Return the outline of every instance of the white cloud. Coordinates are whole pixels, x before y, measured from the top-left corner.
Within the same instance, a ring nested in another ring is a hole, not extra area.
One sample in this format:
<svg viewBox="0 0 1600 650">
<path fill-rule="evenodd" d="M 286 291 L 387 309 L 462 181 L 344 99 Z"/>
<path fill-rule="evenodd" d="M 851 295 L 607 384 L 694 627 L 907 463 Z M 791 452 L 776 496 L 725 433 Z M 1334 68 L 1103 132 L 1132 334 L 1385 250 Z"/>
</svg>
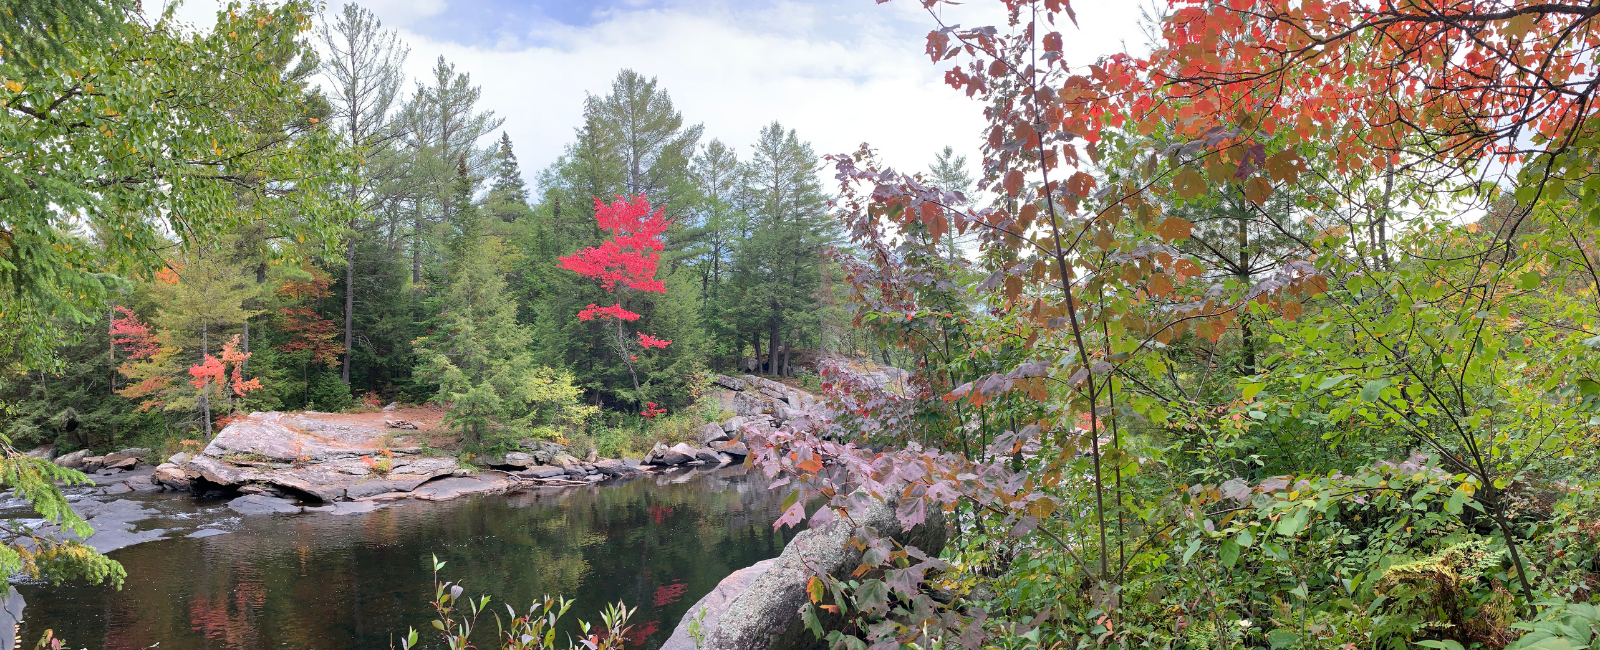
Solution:
<svg viewBox="0 0 1600 650">
<path fill-rule="evenodd" d="M 762 0 L 753 4 L 726 0 L 669 0 L 668 6 L 642 9 L 615 7 L 601 11 L 593 24 L 579 27 L 548 22 L 530 26 L 496 25 L 473 37 L 436 38 L 433 23 L 481 8 L 463 0 L 357 0 L 398 31 L 411 48 L 406 70 L 412 78 L 424 79 L 440 54 L 483 88 L 482 106 L 502 116 L 528 176 L 555 160 L 580 123 L 584 93 L 604 94 L 618 70 L 629 67 L 661 81 L 688 123 L 704 123 L 707 134 L 746 152 L 761 127 L 775 120 L 795 129 L 820 154 L 853 152 L 862 141 L 877 147 L 891 165 L 907 170 L 924 169 L 943 145 L 955 146 L 976 170 L 983 123 L 981 104 L 942 84 L 947 64 L 933 65 L 924 54 L 925 34 L 936 24 L 916 0 L 901 0 L 880 5 L 871 0 Z M 1068 24 L 1055 27 L 1066 35 L 1069 61 L 1079 65 L 1138 42 L 1137 5 L 1126 1 L 1079 4 L 1080 31 Z M 1003 5 L 996 0 L 976 0 L 943 10 L 946 23 L 1004 25 Z M 179 17 L 200 27 L 208 27 L 220 0 L 186 0 Z M 327 11 L 337 11 L 340 2 L 331 0 Z"/>
<path fill-rule="evenodd" d="M 407 72 L 421 79 L 441 54 L 483 87 L 483 105 L 501 115 L 528 172 L 553 162 L 580 123 L 584 93 L 604 94 L 617 71 L 627 67 L 658 78 L 688 122 L 705 124 L 708 139 L 718 138 L 745 153 L 761 127 L 776 119 L 812 143 L 818 154 L 852 152 L 861 142 L 870 142 L 896 167 L 922 170 L 947 143 L 967 155 L 976 169 L 983 122 L 981 104 L 942 84 L 944 66 L 934 66 L 924 54 L 924 36 L 935 23 L 914 1 L 877 5 L 870 0 L 850 2 L 776 2 L 755 10 L 722 6 L 673 7 L 609 12 L 591 26 L 545 25 L 520 35 L 501 34 L 492 42 L 465 44 L 422 36 L 411 17 L 386 13 L 386 3 L 369 4 L 389 25 L 398 26 L 412 49 Z M 1106 3 L 1079 14 L 1087 29 L 1063 28 L 1074 60 L 1084 62 L 1121 48 L 1119 40 L 1137 41 L 1136 9 L 1127 3 Z M 1004 16 L 991 9 L 976 22 L 970 16 L 945 16 L 948 22 L 1003 24 Z"/>
</svg>

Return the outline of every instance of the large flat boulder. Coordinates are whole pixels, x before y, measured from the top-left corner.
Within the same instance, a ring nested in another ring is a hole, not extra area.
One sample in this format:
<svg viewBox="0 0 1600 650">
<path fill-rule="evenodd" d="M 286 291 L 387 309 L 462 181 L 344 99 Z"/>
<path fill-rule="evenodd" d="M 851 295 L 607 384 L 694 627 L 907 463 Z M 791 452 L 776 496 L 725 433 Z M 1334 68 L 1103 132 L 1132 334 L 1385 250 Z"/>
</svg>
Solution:
<svg viewBox="0 0 1600 650">
<path fill-rule="evenodd" d="M 386 427 L 358 419 L 325 414 L 257 412 L 230 423 L 211 442 L 201 454 L 214 458 L 238 457 L 283 462 L 322 462 L 341 459 L 356 459 L 376 453 L 383 447 L 380 443 L 390 433 Z M 416 452 L 416 448 L 399 448 L 390 452 Z"/>
<path fill-rule="evenodd" d="M 514 480 L 499 472 L 485 472 L 472 476 L 449 477 L 429 482 L 411 491 L 412 497 L 420 500 L 439 501 L 454 499 L 476 494 L 490 494 L 504 492 L 515 485 Z"/>
<path fill-rule="evenodd" d="M 302 512 L 302 507 L 297 504 L 293 500 L 257 494 L 253 494 L 235 498 L 227 504 L 229 508 L 244 515 L 296 514 Z"/>
<path fill-rule="evenodd" d="M 461 471 L 454 458 L 416 456 L 414 447 L 390 447 L 393 433 L 367 415 L 256 413 L 228 425 L 198 456 L 176 455 L 156 469 L 154 481 L 178 489 L 218 489 L 252 491 L 266 486 L 271 491 L 294 494 L 312 500 L 331 502 L 359 499 L 392 492 L 410 492 L 430 480 Z"/>
</svg>

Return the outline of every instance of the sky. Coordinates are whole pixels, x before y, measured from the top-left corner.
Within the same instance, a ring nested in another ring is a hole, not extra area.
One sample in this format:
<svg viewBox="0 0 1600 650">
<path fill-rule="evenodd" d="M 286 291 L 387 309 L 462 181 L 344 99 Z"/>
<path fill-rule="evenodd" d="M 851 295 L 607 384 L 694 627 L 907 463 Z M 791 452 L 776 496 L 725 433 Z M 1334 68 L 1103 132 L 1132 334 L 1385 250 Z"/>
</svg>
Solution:
<svg viewBox="0 0 1600 650">
<path fill-rule="evenodd" d="M 704 124 L 707 140 L 720 139 L 744 155 L 762 127 L 774 121 L 794 130 L 820 154 L 853 152 L 863 141 L 874 146 L 891 166 L 908 171 L 925 169 L 947 144 L 970 158 L 969 169 L 977 170 L 983 123 L 980 103 L 943 84 L 943 72 L 952 64 L 934 65 L 924 53 L 926 33 L 937 23 L 916 0 L 683 0 L 355 0 L 372 11 L 411 46 L 405 69 L 413 79 L 423 78 L 441 55 L 483 88 L 481 106 L 503 118 L 528 182 L 558 157 L 580 124 L 585 94 L 605 95 L 618 71 L 627 67 L 659 80 L 688 124 Z M 1101 0 L 1074 4 L 1081 29 L 1062 25 L 1069 64 L 1084 65 L 1103 55 L 1142 47 L 1136 1 Z M 1004 24 L 1000 0 L 969 0 L 964 6 L 945 9 L 944 21 L 965 26 Z M 211 25 L 218 0 L 183 0 L 179 18 L 204 29 Z M 328 0 L 330 18 L 342 0 Z M 161 0 L 146 0 L 146 7 L 155 11 Z"/>
</svg>

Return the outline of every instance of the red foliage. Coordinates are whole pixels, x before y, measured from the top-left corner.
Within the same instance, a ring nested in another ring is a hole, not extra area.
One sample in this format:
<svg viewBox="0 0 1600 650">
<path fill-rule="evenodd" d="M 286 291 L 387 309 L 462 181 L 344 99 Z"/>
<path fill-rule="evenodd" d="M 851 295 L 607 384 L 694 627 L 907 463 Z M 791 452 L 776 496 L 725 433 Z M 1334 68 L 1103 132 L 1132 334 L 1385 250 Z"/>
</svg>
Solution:
<svg viewBox="0 0 1600 650">
<path fill-rule="evenodd" d="M 154 333 L 151 327 L 141 321 L 136 313 L 124 306 L 116 306 L 115 310 L 124 316 L 112 320 L 110 332 L 113 344 L 120 348 L 127 359 L 145 359 L 154 355 L 159 347 Z"/>
<path fill-rule="evenodd" d="M 247 381 L 242 378 L 242 362 L 250 358 L 251 354 L 238 352 L 239 337 L 235 336 L 224 345 L 221 360 L 208 354 L 204 356 L 204 362 L 191 367 L 188 372 L 194 379 L 190 381 L 197 389 L 205 390 L 212 381 L 229 384 L 235 396 L 244 396 L 248 391 L 263 388 L 258 378 L 253 378 Z M 232 367 L 231 373 L 226 370 L 230 363 Z"/>
<path fill-rule="evenodd" d="M 661 237 L 671 224 L 660 209 L 653 210 L 642 193 L 630 202 L 619 196 L 609 205 L 595 198 L 595 217 L 600 228 L 614 236 L 598 246 L 583 249 L 571 256 L 559 258 L 561 267 L 597 280 L 607 292 L 617 292 L 619 283 L 630 289 L 655 293 L 666 293 L 665 284 L 654 277 L 664 245 Z M 610 342 L 633 375 L 636 390 L 639 386 L 634 362 L 638 360 L 633 345 L 646 349 L 666 347 L 672 342 L 639 332 L 637 341 L 630 341 L 620 322 L 640 320 L 641 315 L 626 309 L 619 303 L 605 308 L 590 304 L 578 314 L 579 321 L 614 320 L 615 333 Z M 650 419 L 665 411 L 651 402 L 641 415 Z"/>
<path fill-rule="evenodd" d="M 595 215 L 600 228 L 612 234 L 612 238 L 595 247 L 583 249 L 571 256 L 560 258 L 561 267 L 595 279 L 608 291 L 613 291 L 619 282 L 630 288 L 646 292 L 665 293 L 665 285 L 654 277 L 664 245 L 661 236 L 671 224 L 660 208 L 652 212 L 649 201 L 641 194 L 630 203 L 620 196 L 609 205 L 595 199 Z"/>
<path fill-rule="evenodd" d="M 651 419 L 666 412 L 666 409 L 660 407 L 654 402 L 647 402 L 646 407 L 641 413 L 641 416 L 648 419 Z"/>
<path fill-rule="evenodd" d="M 652 620 L 644 624 L 627 628 L 625 638 L 630 645 L 637 646 L 642 646 L 649 637 L 660 630 L 660 626 L 659 621 Z"/>
<path fill-rule="evenodd" d="M 303 269 L 311 275 L 311 279 L 305 282 L 293 280 L 286 281 L 274 291 L 278 295 L 298 300 L 323 298 L 330 294 L 331 279 L 315 267 Z"/>
<path fill-rule="evenodd" d="M 312 362 L 325 364 L 329 367 L 336 366 L 343 351 L 342 345 L 335 341 L 339 334 L 338 325 L 330 319 L 320 317 L 315 311 L 308 307 L 279 308 L 279 313 L 285 317 L 280 331 L 290 334 L 292 338 L 284 344 L 277 347 L 280 351 L 291 354 L 309 350 Z"/>
<path fill-rule="evenodd" d="M 668 516 L 672 515 L 674 511 L 672 507 L 657 505 L 653 505 L 647 508 L 647 513 L 655 524 L 662 524 Z"/>
<path fill-rule="evenodd" d="M 677 601 L 687 592 L 687 584 L 680 581 L 672 584 L 659 587 L 654 591 L 653 602 L 654 607 L 659 608 Z"/>
<path fill-rule="evenodd" d="M 585 309 L 580 311 L 578 315 L 580 321 L 588 321 L 598 318 L 603 320 L 613 318 L 625 321 L 637 321 L 641 316 L 622 307 L 620 303 L 607 307 L 599 307 L 591 303 Z"/>
</svg>

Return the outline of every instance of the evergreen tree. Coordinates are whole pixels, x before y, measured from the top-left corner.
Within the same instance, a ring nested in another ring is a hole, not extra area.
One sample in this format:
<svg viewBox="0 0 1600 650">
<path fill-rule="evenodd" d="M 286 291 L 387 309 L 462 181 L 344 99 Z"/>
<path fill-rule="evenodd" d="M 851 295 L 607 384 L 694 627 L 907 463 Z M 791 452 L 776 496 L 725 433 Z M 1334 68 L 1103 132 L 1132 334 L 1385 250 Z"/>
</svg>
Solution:
<svg viewBox="0 0 1600 650">
<path fill-rule="evenodd" d="M 788 353 L 794 346 L 816 341 L 821 328 L 816 311 L 824 264 L 824 250 L 837 240 L 836 228 L 826 212 L 827 202 L 815 174 L 818 162 L 808 143 L 800 141 L 794 132 L 775 122 L 762 130 L 747 166 L 747 187 L 754 224 L 751 236 L 740 244 L 736 262 L 738 291 L 730 293 L 735 305 L 742 305 L 740 329 L 755 334 L 752 347 L 760 358 L 760 332 L 766 335 L 765 371 L 775 374 L 789 374 Z"/>
<path fill-rule="evenodd" d="M 459 162 L 465 165 L 474 184 L 484 177 L 490 161 L 490 154 L 476 144 L 481 138 L 499 127 L 504 122 L 490 111 L 477 111 L 482 89 L 471 84 L 470 74 L 460 73 L 441 56 L 433 67 L 431 84 L 418 83 L 413 96 L 403 109 L 401 119 L 407 132 L 407 144 L 411 158 L 411 182 L 417 185 L 417 196 L 410 206 L 412 221 L 409 235 L 413 284 L 421 283 L 424 259 L 435 252 L 435 231 L 457 208 L 450 203 L 457 197 L 452 185 L 459 180 L 456 171 Z"/>
<path fill-rule="evenodd" d="M 463 429 L 470 444 L 481 445 L 493 426 L 527 418 L 538 372 L 529 349 L 532 338 L 527 328 L 516 321 L 516 304 L 506 288 L 480 208 L 471 201 L 475 183 L 464 157 L 459 160 L 446 215 L 445 261 L 442 280 L 427 304 L 432 315 L 427 324 L 429 333 L 417 341 L 416 348 L 423 375 L 438 386 L 436 401 L 451 404 L 445 422 Z"/>
<path fill-rule="evenodd" d="M 720 361 L 719 366 L 729 366 L 740 353 L 739 333 L 724 313 L 723 288 L 731 270 L 732 257 L 737 246 L 750 235 L 751 221 L 746 210 L 746 170 L 740 163 L 734 150 L 718 140 L 711 140 L 695 158 L 690 172 L 700 197 L 691 215 L 695 223 L 683 234 L 688 243 L 683 255 L 699 280 L 702 316 L 713 346 L 706 354 Z"/>
<path fill-rule="evenodd" d="M 615 147 L 616 155 L 623 167 L 624 185 L 619 193 L 629 196 L 645 195 L 654 204 L 665 208 L 669 217 L 676 218 L 691 197 L 692 189 L 687 182 L 687 169 L 704 128 L 698 124 L 685 128 L 682 116 L 674 107 L 669 94 L 658 87 L 656 78 L 647 79 L 631 69 L 623 69 L 614 80 L 611 93 L 603 97 L 589 96 L 585 104 L 586 126 L 593 126 L 607 133 L 610 146 Z M 599 198 L 608 198 L 612 193 L 607 193 Z"/>
<path fill-rule="evenodd" d="M 967 160 L 965 156 L 956 156 L 953 147 L 947 145 L 936 155 L 934 163 L 930 166 L 928 174 L 931 185 L 947 192 L 957 192 L 965 196 L 970 194 L 974 182 L 966 167 Z M 964 259 L 963 249 L 972 245 L 975 240 L 976 231 L 969 230 L 967 234 L 958 234 L 953 228 L 945 233 L 941 243 L 945 257 L 953 264 Z"/>
<path fill-rule="evenodd" d="M 490 215 L 508 223 L 513 222 L 531 213 L 529 206 L 529 193 L 522 178 L 520 169 L 508 134 L 502 132 L 502 136 L 495 151 L 493 167 L 494 179 L 485 202 Z"/>
<path fill-rule="evenodd" d="M 333 107 L 334 121 L 347 145 L 361 157 L 354 178 L 346 187 L 349 200 L 361 209 L 350 223 L 345 245 L 343 296 L 343 350 L 341 379 L 346 385 L 350 382 L 356 299 L 354 284 L 358 234 L 372 226 L 371 216 L 382 204 L 393 200 L 403 167 L 393 148 L 398 131 L 391 126 L 391 112 L 397 100 L 403 79 L 402 65 L 409 52 L 392 31 L 383 31 L 381 21 L 370 11 L 352 3 L 345 6 L 333 25 L 324 23 L 317 34 L 330 55 L 325 66 L 330 83 L 328 96 Z"/>
</svg>

